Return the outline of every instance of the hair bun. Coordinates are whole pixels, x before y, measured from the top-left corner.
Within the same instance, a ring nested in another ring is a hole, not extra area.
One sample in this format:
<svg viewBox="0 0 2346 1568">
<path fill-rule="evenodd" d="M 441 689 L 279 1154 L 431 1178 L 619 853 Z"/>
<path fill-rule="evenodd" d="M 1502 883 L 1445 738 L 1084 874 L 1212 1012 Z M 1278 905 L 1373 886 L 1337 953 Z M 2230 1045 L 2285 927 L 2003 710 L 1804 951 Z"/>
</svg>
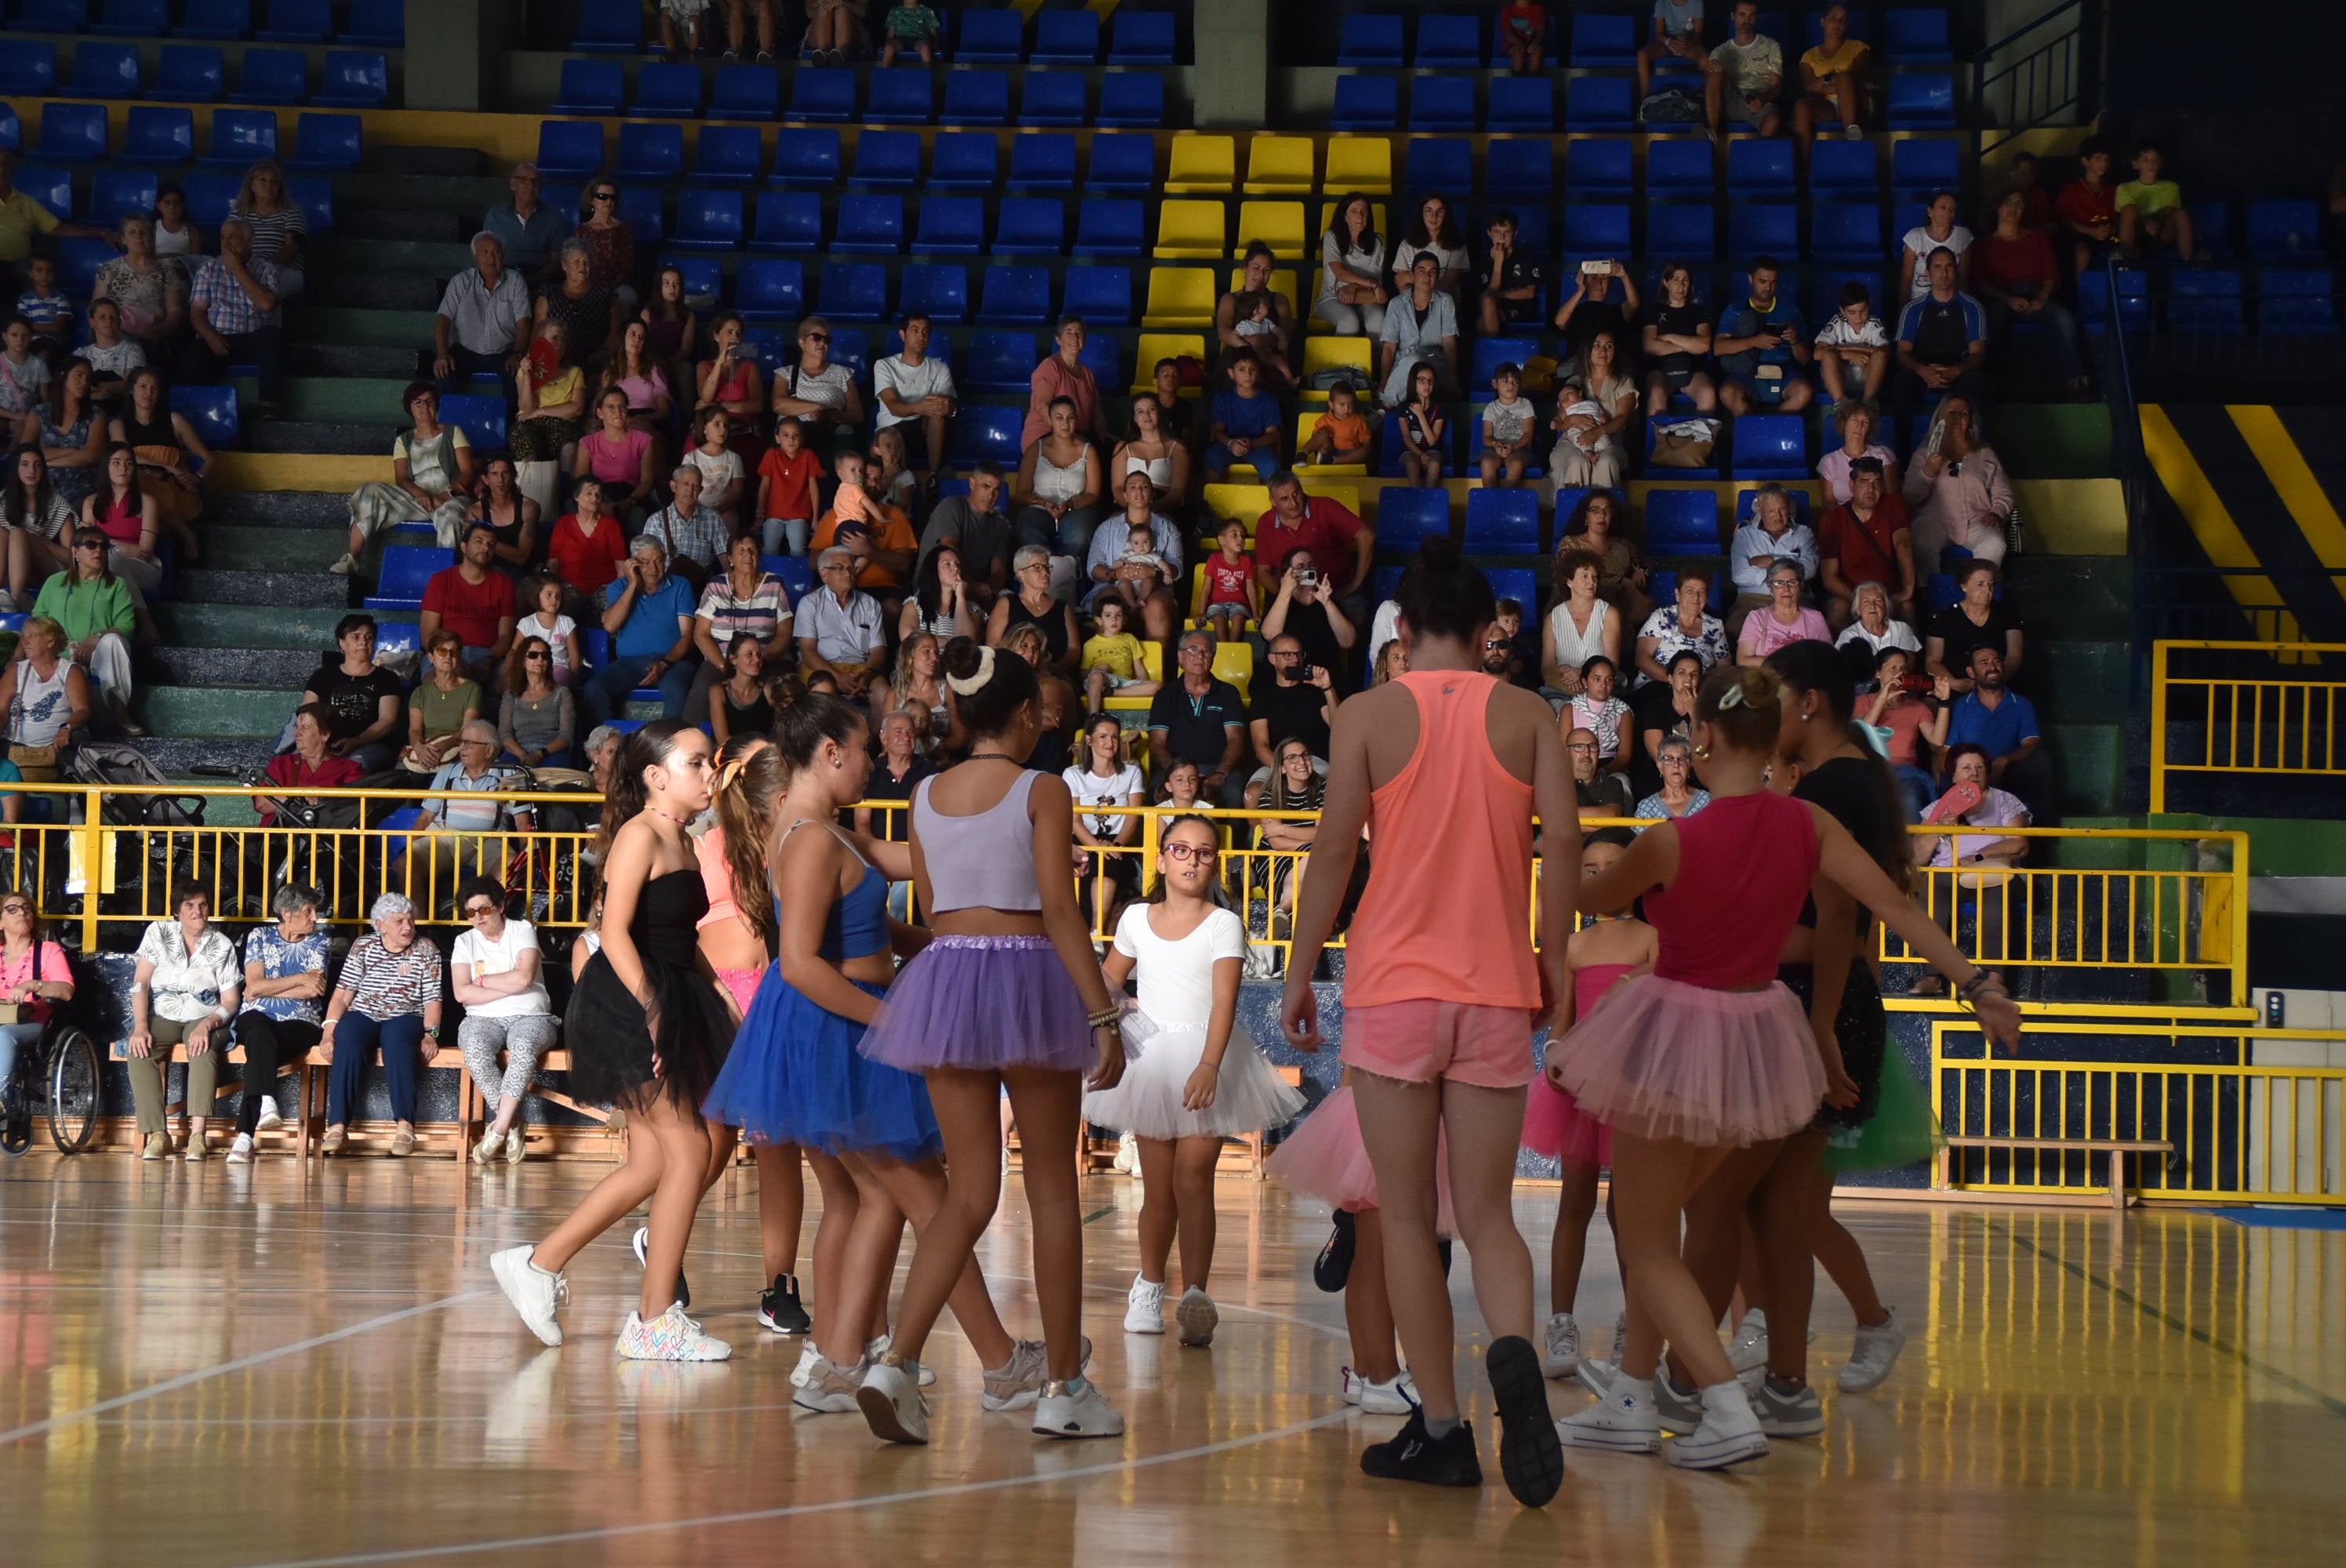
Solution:
<svg viewBox="0 0 2346 1568">
<path fill-rule="evenodd" d="M 1463 558 L 1457 545 L 1445 534 L 1426 535 L 1421 541 L 1419 552 L 1419 565 L 1427 571 L 1440 573 L 1457 571 Z"/>
</svg>

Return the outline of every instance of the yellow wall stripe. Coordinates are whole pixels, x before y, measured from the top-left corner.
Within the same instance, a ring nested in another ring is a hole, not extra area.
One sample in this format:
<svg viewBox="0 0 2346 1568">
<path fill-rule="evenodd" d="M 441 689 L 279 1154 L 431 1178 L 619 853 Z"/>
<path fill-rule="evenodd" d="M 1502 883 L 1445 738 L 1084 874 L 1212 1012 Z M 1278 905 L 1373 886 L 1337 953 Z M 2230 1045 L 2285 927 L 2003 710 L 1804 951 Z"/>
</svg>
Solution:
<svg viewBox="0 0 2346 1568">
<path fill-rule="evenodd" d="M 2290 514 L 2322 565 L 2346 573 L 2346 524 L 2312 473 L 2300 450 L 2271 406 L 2266 405 L 2230 405 L 2226 411 L 2247 442 Z M 2336 578 L 2341 594 L 2346 594 L 2346 578 Z"/>
<path fill-rule="evenodd" d="M 2234 571 L 2262 566 L 2254 551 L 2177 428 L 2159 405 L 2145 404 L 2138 410 L 2146 456 L 2215 567 Z M 2284 602 L 2270 579 L 2260 575 L 2229 575 L 2221 579 L 2239 604 L 2249 612 L 2258 637 L 2296 641 L 2300 634 L 2294 617 L 2282 607 Z"/>
</svg>

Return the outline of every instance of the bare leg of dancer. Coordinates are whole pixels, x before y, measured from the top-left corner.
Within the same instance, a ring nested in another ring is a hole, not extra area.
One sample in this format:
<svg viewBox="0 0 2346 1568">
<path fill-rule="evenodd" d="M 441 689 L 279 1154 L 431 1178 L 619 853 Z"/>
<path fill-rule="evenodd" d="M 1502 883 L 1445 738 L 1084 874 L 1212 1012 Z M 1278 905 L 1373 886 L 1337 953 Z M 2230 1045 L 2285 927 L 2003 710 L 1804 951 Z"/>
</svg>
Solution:
<svg viewBox="0 0 2346 1568">
<path fill-rule="evenodd" d="M 1141 1278 L 1163 1285 L 1176 1238 L 1180 1246 L 1182 1288 L 1206 1289 L 1217 1236 L 1213 1183 L 1219 1158 L 1220 1138 L 1190 1137 L 1177 1140 L 1138 1139 L 1144 1192 L 1138 1227 Z"/>
<path fill-rule="evenodd" d="M 1634 1280 L 1629 1305 L 1629 1331 L 1620 1367 L 1625 1375 L 1642 1381 L 1654 1375 L 1664 1339 L 1682 1353 L 1697 1387 L 1707 1388 L 1731 1380 L 1733 1375 L 1717 1333 L 1717 1318 L 1681 1254 L 1678 1220 L 1691 1197 L 1729 1151 L 1635 1136 L 1615 1128 L 1614 1185 L 1625 1273 Z"/>
<path fill-rule="evenodd" d="M 1734 1290 L 1744 1247 L 1749 1197 L 1776 1157 L 1780 1143 L 1771 1142 L 1727 1151 L 1688 1202 L 1682 1253 L 1686 1268 L 1702 1291 L 1710 1313 L 1711 1330 L 1704 1339 L 1717 1344 L 1716 1326 Z M 1689 1381 L 1690 1369 L 1679 1335 L 1670 1332 L 1669 1374 L 1678 1389 L 1689 1390 L 1700 1385 Z"/>
<path fill-rule="evenodd" d="M 1002 1109 L 997 1073 L 942 1067 L 924 1074 L 944 1146 L 947 1187 L 927 1233 L 919 1237 L 895 1318 L 893 1349 L 907 1361 L 919 1359 L 927 1337 L 984 1228 L 990 1223 L 999 1203 Z M 1029 1141 L 1028 1165 L 1035 1164 L 1040 1149 Z"/>
<path fill-rule="evenodd" d="M 760 1235 L 764 1273 L 769 1277 L 797 1274 L 805 1203 L 801 1152 L 796 1145 L 758 1146 L 752 1150 L 758 1173 Z"/>
<path fill-rule="evenodd" d="M 839 1325 L 846 1321 L 839 1316 L 849 1239 L 860 1210 L 860 1194 L 853 1179 L 839 1158 L 808 1151 L 805 1156 L 817 1179 L 822 1207 L 813 1245 L 814 1282 L 812 1313 L 818 1331 L 825 1325 Z"/>
<path fill-rule="evenodd" d="M 1568 1315 L 1576 1310 L 1577 1288 L 1585 1263 L 1587 1231 L 1596 1210 L 1600 1173 L 1596 1166 L 1566 1165 L 1562 1167 L 1558 1206 L 1551 1245 L 1551 1312 Z"/>
<path fill-rule="evenodd" d="M 1454 1377 L 1454 1329 L 1448 1288 L 1437 1251 L 1434 1173 L 1442 1101 L 1437 1084 L 1404 1083 L 1356 1070 L 1352 1077 L 1363 1140 L 1376 1175 L 1386 1289 L 1401 1345 L 1415 1378 L 1422 1408 L 1430 1423 L 1454 1424 L 1461 1417 Z M 1464 1196 L 1454 1187 L 1454 1205 L 1463 1209 Z M 1354 1273 L 1362 1268 L 1356 1253 Z"/>
<path fill-rule="evenodd" d="M 1382 1227 L 1379 1210 L 1366 1208 L 1354 1216 L 1355 1250 L 1352 1268 L 1344 1294 L 1344 1307 L 1354 1373 L 1368 1380 L 1386 1384 L 1400 1375 L 1401 1364 L 1395 1346 L 1396 1332 L 1385 1278 Z"/>
<path fill-rule="evenodd" d="M 1028 1154 L 1021 1167 L 1033 1235 L 1035 1287 L 1052 1380 L 1064 1381 L 1082 1377 L 1081 1316 L 1083 1252 L 1078 1179 L 1074 1153 L 1080 1120 L 1082 1081 L 1076 1074 L 1016 1067 L 1003 1074 Z"/>
<path fill-rule="evenodd" d="M 1819 1166 L 1826 1136 L 1821 1130 L 1806 1129 L 1785 1141 L 1779 1156 L 1750 1198 L 1770 1331 L 1768 1366 L 1771 1378 L 1793 1384 L 1807 1381 L 1806 1348 L 1814 1289 L 1814 1222 L 1822 1198 L 1830 1197 L 1831 1179 Z"/>
<path fill-rule="evenodd" d="M 860 1223 L 844 1267 L 849 1278 L 841 1311 L 852 1322 L 860 1313 L 877 1325 L 871 1337 L 886 1332 L 885 1309 L 904 1222 L 909 1221 L 917 1238 L 933 1222 L 947 1188 L 944 1175 L 934 1160 L 908 1164 L 882 1156 L 850 1156 L 845 1163 L 855 1176 L 867 1217 L 876 1202 L 894 1217 L 892 1229 Z M 947 1303 L 983 1369 L 1006 1368 L 1016 1346 L 1000 1320 L 974 1257 L 968 1259 Z"/>
</svg>

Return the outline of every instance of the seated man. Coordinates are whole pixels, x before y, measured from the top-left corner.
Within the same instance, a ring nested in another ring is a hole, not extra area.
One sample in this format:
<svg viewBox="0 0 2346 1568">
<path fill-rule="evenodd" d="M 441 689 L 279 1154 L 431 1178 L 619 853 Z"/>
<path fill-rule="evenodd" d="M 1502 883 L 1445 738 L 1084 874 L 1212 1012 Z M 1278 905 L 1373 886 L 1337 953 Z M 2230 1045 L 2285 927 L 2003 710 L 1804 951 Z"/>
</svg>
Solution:
<svg viewBox="0 0 2346 1568">
<path fill-rule="evenodd" d="M 1872 581 L 1890 588 L 1890 611 L 1896 619 L 1910 623 L 1915 619 L 1916 579 L 1909 513 L 1902 495 L 1887 491 L 1881 459 L 1863 455 L 1850 463 L 1851 501 L 1828 511 L 1821 521 L 1819 545 L 1828 624 L 1838 633 L 1851 623 L 1856 585 Z"/>
<path fill-rule="evenodd" d="M 661 546 L 670 572 L 688 582 L 696 595 L 705 586 L 727 551 L 730 535 L 722 516 L 699 503 L 703 481 L 699 469 L 687 463 L 671 472 L 672 502 L 648 519 L 638 537 L 655 540 Z"/>
<path fill-rule="evenodd" d="M 528 809 L 492 799 L 464 799 L 514 789 L 520 775 L 501 762 L 496 728 L 484 719 L 464 725 L 454 757 L 434 774 L 418 825 L 423 834 L 409 839 L 410 855 L 423 854 L 424 876 L 416 881 L 432 893 L 428 907 L 436 911 L 444 901 L 453 906 L 455 886 L 468 877 L 485 875 L 500 878 L 510 844 L 502 834 L 534 831 L 535 820 Z"/>
<path fill-rule="evenodd" d="M 1977 405 L 1984 392 L 1981 372 L 1986 357 L 1986 317 L 1978 300 L 1956 289 L 1957 260 L 1953 251 L 1943 246 L 1927 256 L 1930 290 L 1910 301 L 1900 315 L 1895 345 L 1897 367 L 1891 380 L 1889 403 L 1896 429 L 1904 430 L 1930 395 L 1953 393 Z"/>
<path fill-rule="evenodd" d="M 1251 782 L 1265 782 L 1276 766 L 1275 748 L 1283 738 L 1301 740 L 1324 769 L 1337 700 L 1332 670 L 1310 662 L 1299 639 L 1291 633 L 1270 637 L 1266 658 L 1272 679 L 1255 681 L 1253 707 L 1249 720 L 1249 736 L 1256 765 Z"/>
<path fill-rule="evenodd" d="M 1711 344 L 1721 372 L 1720 398 L 1730 412 L 1798 412 L 1810 403 L 1814 392 L 1803 371 L 1814 356 L 1805 321 L 1798 306 L 1780 292 L 1780 264 L 1772 255 L 1755 258 L 1749 270 L 1747 299 L 1723 309 Z"/>
<path fill-rule="evenodd" d="M 1366 595 L 1374 562 L 1376 530 L 1338 499 L 1309 494 L 1292 470 L 1272 473 L 1267 485 L 1271 507 L 1258 518 L 1253 555 L 1260 603 L 1267 605 L 1278 593 L 1278 577 L 1292 550 L 1307 549 L 1324 574 L 1325 596 L 1336 601 L 1355 626 L 1366 624 L 1374 607 Z"/>
<path fill-rule="evenodd" d="M 260 400 L 257 409 L 265 417 L 274 412 L 283 394 L 283 342 L 279 320 L 278 271 L 271 262 L 253 258 L 251 230 L 243 219 L 230 217 L 219 227 L 219 254 L 203 261 L 189 291 L 189 322 L 196 336 L 180 365 L 182 380 L 198 384 L 223 381 L 231 363 L 252 363 L 258 367 Z"/>
<path fill-rule="evenodd" d="M 1181 635 L 1177 657 L 1179 677 L 1166 683 L 1153 697 L 1148 716 L 1149 752 L 1157 792 L 1162 791 L 1164 776 L 1177 760 L 1194 762 L 1200 771 L 1199 799 L 1234 807 L 1239 805 L 1250 771 L 1239 767 L 1246 750 L 1248 719 L 1244 701 L 1233 687 L 1210 674 L 1217 643 L 1210 632 L 1192 629 Z"/>
<path fill-rule="evenodd" d="M 1805 52 L 1800 58 L 1801 94 L 1795 105 L 1794 136 L 1804 155 L 1821 122 L 1839 117 L 1845 138 L 1862 140 L 1868 99 L 1865 74 L 1871 65 L 1870 49 L 1863 41 L 1848 36 L 1849 6 L 1836 0 L 1821 13 L 1820 45 Z"/>
<path fill-rule="evenodd" d="M 491 565 L 496 537 L 495 526 L 484 521 L 474 521 L 463 535 L 456 563 L 433 575 L 427 581 L 418 624 L 418 644 L 429 648 L 434 635 L 444 626 L 460 637 L 465 672 L 481 684 L 484 692 L 490 688 L 509 651 L 516 617 L 513 581 Z"/>
<path fill-rule="evenodd" d="M 602 626 L 610 638 L 610 661 L 589 675 L 582 690 L 587 713 L 598 724 L 622 716 L 630 692 L 641 686 L 656 686 L 661 694 L 663 717 L 674 718 L 682 713 L 696 674 L 691 628 L 698 598 L 686 584 L 668 572 L 665 549 L 649 535 L 636 539 L 617 579 L 606 589 Z"/>
<path fill-rule="evenodd" d="M 1496 336 L 1535 317 L 1538 311 L 1543 272 L 1537 254 L 1519 245 L 1516 216 L 1512 210 L 1502 209 L 1494 214 L 1485 230 L 1488 241 L 1478 304 L 1481 330 L 1484 335 Z"/>
<path fill-rule="evenodd" d="M 493 231 L 477 232 L 471 243 L 474 269 L 451 279 L 438 305 L 434 321 L 433 374 L 444 396 L 464 393 L 474 374 L 495 376 L 510 410 L 514 400 L 513 368 L 518 353 L 520 335 L 533 311 L 530 290 L 520 273 L 506 269 L 505 245 Z"/>
<path fill-rule="evenodd" d="M 817 557 L 821 585 L 802 596 L 795 609 L 794 623 L 802 675 L 828 674 L 838 682 L 842 696 L 860 703 L 888 660 L 883 613 L 877 600 L 854 586 L 857 560 L 848 549 L 833 546 Z"/>
<path fill-rule="evenodd" d="M 1567 733 L 1567 752 L 1574 777 L 1578 816 L 1583 824 L 1601 819 L 1630 819 L 1635 805 L 1633 786 L 1625 771 L 1603 769 L 1598 739 L 1594 731 L 1577 727 Z"/>
<path fill-rule="evenodd" d="M 1732 9 L 1732 35 L 1711 51 L 1704 63 L 1706 116 L 1715 137 L 1722 137 L 1739 127 L 1763 137 L 1774 135 L 1780 127 L 1779 97 L 1782 82 L 1782 51 L 1778 43 L 1757 33 L 1759 9 L 1756 0 L 1738 0 Z"/>
<path fill-rule="evenodd" d="M 895 429 L 904 441 L 907 463 L 920 477 L 924 489 L 932 485 L 946 449 L 947 422 L 956 409 L 957 389 L 946 361 L 929 353 L 931 321 L 926 314 L 915 311 L 906 314 L 901 328 L 902 347 L 899 353 L 878 360 L 872 368 L 876 395 L 875 431 Z"/>
<path fill-rule="evenodd" d="M 1359 635 L 1356 623 L 1347 616 L 1326 590 L 1328 586 L 1318 569 L 1313 553 L 1305 547 L 1290 551 L 1277 579 L 1277 588 L 1264 610 L 1260 625 L 1262 636 L 1267 640 L 1287 636 L 1298 641 L 1307 665 L 1331 674 L 1338 692 L 1351 690 L 1350 672 Z"/>
<path fill-rule="evenodd" d="M 1001 504 L 1005 484 L 1000 467 L 989 461 L 981 461 L 969 474 L 966 496 L 949 496 L 936 503 L 917 545 L 922 559 L 939 548 L 951 547 L 957 553 L 974 613 L 983 617 L 1009 585 L 1011 559 L 1016 545 L 1012 524 Z"/>
<path fill-rule="evenodd" d="M 534 163 L 516 164 L 509 177 L 510 201 L 484 214 L 483 231 L 501 242 L 504 260 L 525 274 L 535 276 L 548 271 L 562 242 L 570 236 L 573 227 L 567 219 L 537 200 L 542 179 Z"/>
<path fill-rule="evenodd" d="M 1700 43 L 1705 0 L 1655 0 L 1648 39 L 1638 49 L 1636 61 L 1638 97 L 1641 102 L 1651 94 L 1654 66 L 1663 59 L 1679 59 L 1700 70 L 1707 57 Z"/>
<path fill-rule="evenodd" d="M 1988 784 L 2008 790 L 2031 803 L 2040 823 L 2048 826 L 2055 794 L 2048 758 L 2041 750 L 2041 733 L 2034 704 L 2006 686 L 2004 657 L 1994 648 L 1982 646 L 1971 649 L 1968 669 L 1973 688 L 1953 701 L 1946 738 L 1949 748 L 1967 743 L 1980 747 L 1988 756 Z"/>
</svg>

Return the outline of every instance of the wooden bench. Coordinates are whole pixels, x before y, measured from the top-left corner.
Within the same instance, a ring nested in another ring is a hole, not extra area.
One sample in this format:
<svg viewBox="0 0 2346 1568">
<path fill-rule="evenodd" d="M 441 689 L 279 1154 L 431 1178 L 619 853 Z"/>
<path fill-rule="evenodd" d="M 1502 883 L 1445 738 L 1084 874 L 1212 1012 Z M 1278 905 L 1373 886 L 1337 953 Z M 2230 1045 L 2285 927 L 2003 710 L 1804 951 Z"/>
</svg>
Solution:
<svg viewBox="0 0 2346 1568">
<path fill-rule="evenodd" d="M 469 1072 L 461 1071 L 455 1156 L 461 1164 L 480 1137 L 486 1122 L 486 1103 Z M 576 1113 L 608 1128 L 612 1114 L 607 1108 L 581 1104 L 569 1095 L 542 1084 L 534 1077 L 525 1094 Z M 566 1048 L 553 1048 L 545 1053 L 538 1064 L 538 1072 L 569 1071 L 572 1057 Z M 516 1121 L 515 1126 L 523 1130 L 525 1145 L 528 1137 L 526 1121 Z M 499 1062 L 502 1066 L 507 1054 L 499 1052 Z"/>
<path fill-rule="evenodd" d="M 2108 1155 L 2109 1189 L 2113 1209 L 2122 1214 L 2127 1206 L 2124 1158 L 2127 1155 L 2171 1154 L 2174 1145 L 2166 1140 L 1948 1135 L 1939 1159 L 1939 1184 L 1943 1188 L 1951 1186 L 1946 1149 L 1961 1148 L 1987 1150 L 2105 1153 Z"/>
<path fill-rule="evenodd" d="M 300 1057 L 280 1063 L 298 1081 L 292 1105 L 280 1105 L 284 1127 L 272 1134 L 255 1135 L 257 1147 L 290 1141 L 304 1157 L 317 1151 L 323 1135 L 332 1050 L 321 1044 Z M 456 1158 L 463 1160 L 470 1147 L 462 1121 L 453 1128 L 418 1121 L 414 1127 L 421 1145 L 441 1136 L 454 1136 Z M 241 1066 L 247 1059 L 242 1046 L 231 1044 L 219 1053 L 223 1065 Z M 184 1096 L 170 1098 L 167 1076 L 164 1115 L 189 1114 Z M 222 1096 L 244 1087 L 241 1076 L 223 1074 L 217 1089 Z M 107 1046 L 110 1058 L 118 1061 L 129 1060 L 126 1040 L 116 1040 Z M 184 1044 L 168 1048 L 168 1062 L 185 1064 L 189 1058 Z M 459 1064 L 460 1104 L 473 1092 L 470 1081 Z M 213 1109 L 203 1113 L 208 1120 L 233 1120 L 228 1114 Z M 549 1053 L 549 1063 L 558 1054 L 567 1066 L 566 1053 Z M 260 1092 L 274 1095 L 273 1085 Z M 372 1054 L 380 1062 L 379 1048 Z"/>
</svg>

